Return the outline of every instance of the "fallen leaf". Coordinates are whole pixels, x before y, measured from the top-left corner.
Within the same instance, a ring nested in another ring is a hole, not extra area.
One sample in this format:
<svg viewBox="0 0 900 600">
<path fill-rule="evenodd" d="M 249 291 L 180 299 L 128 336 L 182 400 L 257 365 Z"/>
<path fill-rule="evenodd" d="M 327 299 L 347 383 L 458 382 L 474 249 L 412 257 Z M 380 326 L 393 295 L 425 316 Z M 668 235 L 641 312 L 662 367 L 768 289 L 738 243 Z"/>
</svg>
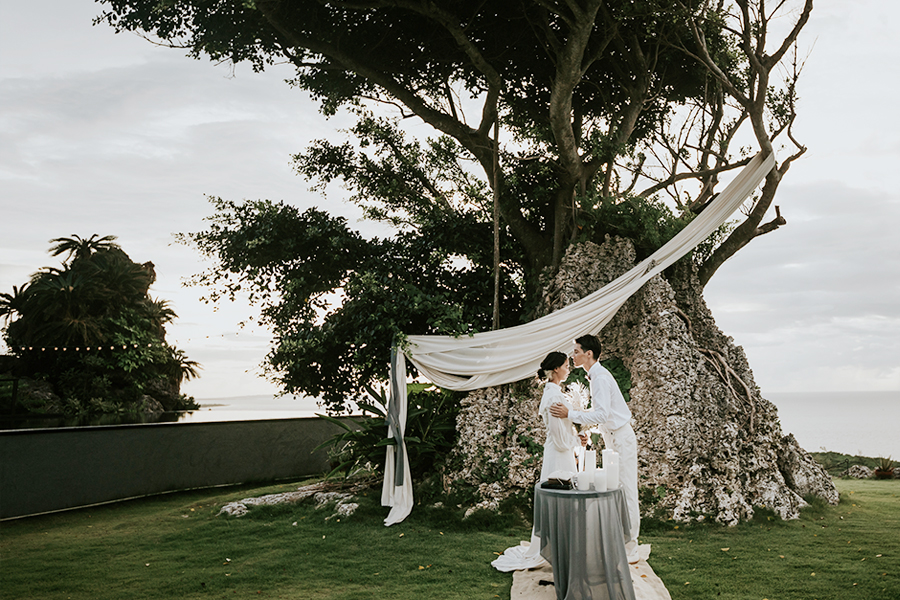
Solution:
<svg viewBox="0 0 900 600">
<path fill-rule="evenodd" d="M 882 557 L 882 554 L 877 554 L 876 557 Z"/>
<path fill-rule="evenodd" d="M 813 573 L 812 571 L 811 576 L 815 576 L 816 575 L 814 571 Z"/>
<path fill-rule="evenodd" d="M 424 570 L 425 568 L 425 567 L 420 565 L 418 568 L 420 570 Z"/>
<path fill-rule="evenodd" d="M 726 552 L 730 550 L 730 548 L 728 547 L 724 548 L 721 548 L 721 551 Z"/>
<path fill-rule="evenodd" d="M 402 533 L 398 535 L 400 536 L 398 537 L 404 537 L 404 534 Z"/>
<path fill-rule="evenodd" d="M 646 578 L 647 576 L 646 574 L 642 574 L 641 576 L 642 578 Z"/>
<path fill-rule="evenodd" d="M 779 555 L 780 558 L 784 559 L 786 557 L 783 555 Z"/>
</svg>

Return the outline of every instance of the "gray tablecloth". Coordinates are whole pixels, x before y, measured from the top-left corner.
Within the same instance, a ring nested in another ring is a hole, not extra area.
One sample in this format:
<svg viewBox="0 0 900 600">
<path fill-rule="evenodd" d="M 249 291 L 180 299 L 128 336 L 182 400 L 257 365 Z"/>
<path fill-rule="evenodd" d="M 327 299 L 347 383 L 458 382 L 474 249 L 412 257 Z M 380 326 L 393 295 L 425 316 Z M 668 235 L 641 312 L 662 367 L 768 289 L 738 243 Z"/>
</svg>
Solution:
<svg viewBox="0 0 900 600">
<path fill-rule="evenodd" d="M 552 565 L 556 592 L 558 600 L 635 600 L 634 592 L 625 549 L 623 532 L 628 530 L 629 523 L 624 494 L 621 489 L 606 492 L 541 489 L 539 485 L 535 489 L 534 518 L 534 533 L 540 537 L 541 547 L 540 553 Z"/>
</svg>

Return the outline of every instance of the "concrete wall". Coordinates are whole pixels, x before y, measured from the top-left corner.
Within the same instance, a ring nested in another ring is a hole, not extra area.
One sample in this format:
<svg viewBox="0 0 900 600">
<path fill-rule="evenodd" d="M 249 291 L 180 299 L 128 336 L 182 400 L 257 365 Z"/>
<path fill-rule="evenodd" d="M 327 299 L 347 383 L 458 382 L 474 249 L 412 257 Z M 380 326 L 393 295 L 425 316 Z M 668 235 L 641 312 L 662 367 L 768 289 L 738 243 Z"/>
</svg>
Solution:
<svg viewBox="0 0 900 600">
<path fill-rule="evenodd" d="M 168 423 L 31 430 L 0 431 L 0 518 L 22 516 L 156 493 L 217 485 L 267 481 L 322 473 L 327 471 L 327 450 L 312 451 L 315 447 L 341 430 L 337 426 L 316 418 L 204 423 Z"/>
</svg>

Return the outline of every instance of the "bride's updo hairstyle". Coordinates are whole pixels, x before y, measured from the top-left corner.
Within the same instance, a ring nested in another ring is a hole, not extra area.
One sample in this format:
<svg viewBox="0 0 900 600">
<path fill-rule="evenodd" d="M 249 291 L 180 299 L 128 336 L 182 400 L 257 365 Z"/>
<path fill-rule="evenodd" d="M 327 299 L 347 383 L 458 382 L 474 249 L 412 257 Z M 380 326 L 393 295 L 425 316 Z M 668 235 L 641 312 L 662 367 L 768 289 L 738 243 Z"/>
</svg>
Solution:
<svg viewBox="0 0 900 600">
<path fill-rule="evenodd" d="M 540 369 L 538 372 L 538 377 L 546 380 L 550 372 L 561 366 L 568 361 L 568 356 L 564 353 L 555 351 L 548 354 L 547 356 L 540 365 Z"/>
</svg>

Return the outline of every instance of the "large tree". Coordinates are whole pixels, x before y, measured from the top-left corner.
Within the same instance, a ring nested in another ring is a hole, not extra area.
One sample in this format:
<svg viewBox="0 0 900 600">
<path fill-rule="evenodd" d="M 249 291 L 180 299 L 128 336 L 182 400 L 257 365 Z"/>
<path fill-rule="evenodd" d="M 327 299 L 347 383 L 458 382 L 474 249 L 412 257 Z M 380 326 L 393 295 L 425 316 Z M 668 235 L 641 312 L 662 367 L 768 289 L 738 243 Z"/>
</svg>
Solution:
<svg viewBox="0 0 900 600">
<path fill-rule="evenodd" d="M 319 142 L 295 157 L 297 170 L 320 186 L 342 179 L 369 217 L 394 223 L 399 233 L 388 240 L 365 240 L 343 222 L 315 209 L 302 213 L 285 204 L 217 202 L 210 230 L 187 237 L 220 263 L 197 280 L 214 286 L 216 295 L 248 290 L 265 305 L 263 316 L 278 336 L 270 360 L 286 389 L 320 395 L 334 405 L 385 373 L 388 348 L 398 333 L 462 333 L 491 327 L 493 269 L 499 272 L 501 322 L 507 326 L 531 317 L 546 277 L 558 268 L 568 245 L 575 240 L 601 240 L 608 233 L 633 238 L 640 254 L 650 253 L 702 209 L 716 193 L 720 177 L 741 166 L 757 151 L 771 152 L 784 140 L 789 146 L 739 220 L 694 254 L 701 289 L 725 261 L 752 240 L 785 224 L 780 213 L 764 223 L 783 175 L 805 150 L 792 136 L 799 69 L 795 43 L 812 10 L 812 2 L 767 4 L 762 0 L 583 0 L 579 1 L 257 0 L 97 0 L 108 7 L 98 19 L 122 31 L 135 31 L 216 61 L 249 62 L 258 70 L 285 60 L 297 67 L 292 84 L 316 98 L 327 116 L 345 107 L 359 115 L 346 144 Z M 412 141 L 402 134 L 405 118 L 417 118 L 435 129 L 434 139 Z M 790 15 L 792 24 L 774 39 L 771 25 Z M 395 118 L 385 118 L 380 106 L 393 107 Z M 327 302 L 337 292 L 343 302 Z"/>
</svg>

